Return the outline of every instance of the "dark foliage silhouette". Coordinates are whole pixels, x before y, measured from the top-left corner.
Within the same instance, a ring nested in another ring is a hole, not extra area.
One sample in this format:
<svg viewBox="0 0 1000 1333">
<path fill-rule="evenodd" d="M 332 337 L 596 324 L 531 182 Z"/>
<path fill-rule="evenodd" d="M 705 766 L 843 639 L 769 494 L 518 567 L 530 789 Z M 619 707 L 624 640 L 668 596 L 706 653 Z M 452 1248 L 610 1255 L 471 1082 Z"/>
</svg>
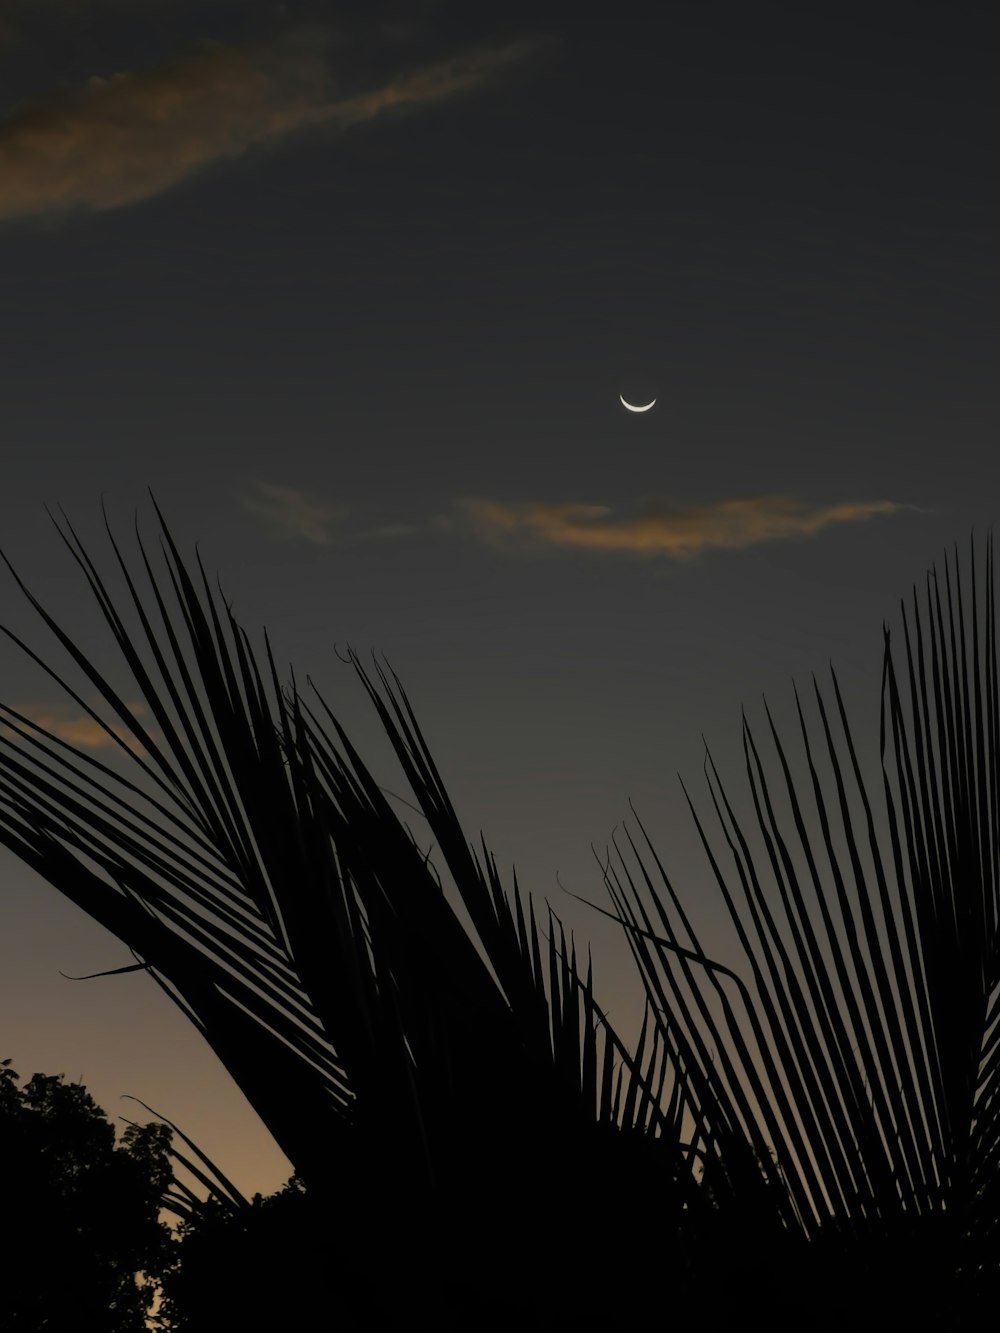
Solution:
<svg viewBox="0 0 1000 1333">
<path fill-rule="evenodd" d="M 344 1278 L 329 1248 L 329 1223 L 294 1176 L 284 1189 L 266 1198 L 258 1194 L 247 1206 L 237 1207 L 214 1195 L 190 1207 L 179 1227 L 174 1263 L 163 1278 L 163 1298 L 158 1314 L 171 1333 L 216 1333 L 218 1329 L 251 1327 L 304 1329 L 329 1327 L 344 1331 L 355 1325 L 340 1307 L 339 1291 Z"/>
<path fill-rule="evenodd" d="M 0 1295 L 0 1328 L 35 1333 L 143 1333 L 157 1280 L 171 1257 L 170 1231 L 159 1219 L 161 1200 L 172 1178 L 168 1155 L 170 1131 L 161 1124 L 128 1127 L 117 1143 L 114 1128 L 81 1084 L 67 1084 L 61 1076 L 34 1075 L 23 1087 L 7 1059 L 0 1068 L 0 1172 L 4 1201 L 3 1283 Z"/>
<path fill-rule="evenodd" d="M 702 1328 L 742 1326 L 753 1312 L 787 1328 L 923 1320 L 958 1329 L 989 1307 L 996 1276 L 998 943 L 998 709 L 992 563 L 960 580 L 957 553 L 904 610 L 902 671 L 884 634 L 880 772 L 865 780 L 836 680 L 799 705 L 798 759 L 766 714 L 768 749 L 743 728 L 752 827 L 736 811 L 709 759 L 706 768 L 715 833 L 691 805 L 744 955 L 738 964 L 709 960 L 640 822 L 604 869 L 613 914 L 626 934 L 648 994 L 647 1016 L 634 1051 L 612 1029 L 597 1001 L 591 972 L 552 910 L 501 884 L 491 853 L 468 844 L 397 677 L 376 664 L 371 677 L 351 654 L 472 928 L 461 927 L 434 867 L 319 696 L 280 682 L 267 643 L 261 659 L 200 568 L 193 578 L 162 527 L 163 577 L 139 540 L 142 587 L 108 532 L 125 591 L 126 617 L 66 520 L 58 528 L 86 578 L 152 717 L 147 728 L 22 584 L 24 592 L 105 703 L 106 718 L 65 687 L 116 738 L 136 769 L 135 783 L 5 708 L 11 734 L 0 742 L 0 839 L 124 942 L 195 1023 L 271 1129 L 313 1198 L 323 1243 L 345 1277 L 330 1294 L 339 1315 L 365 1329 L 404 1327 L 431 1318 L 435 1327 L 609 1327 L 663 1309 Z"/>
</svg>

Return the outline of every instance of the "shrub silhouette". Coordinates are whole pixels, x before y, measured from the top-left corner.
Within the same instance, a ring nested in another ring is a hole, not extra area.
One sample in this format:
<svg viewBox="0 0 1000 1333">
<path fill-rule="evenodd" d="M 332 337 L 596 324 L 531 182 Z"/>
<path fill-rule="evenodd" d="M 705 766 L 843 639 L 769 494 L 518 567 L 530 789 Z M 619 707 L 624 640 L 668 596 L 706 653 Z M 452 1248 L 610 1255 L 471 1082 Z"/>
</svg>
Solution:
<svg viewBox="0 0 1000 1333">
<path fill-rule="evenodd" d="M 164 1326 L 177 1333 L 215 1333 L 220 1329 L 249 1327 L 306 1329 L 328 1327 L 346 1330 L 356 1326 L 334 1296 L 344 1280 L 327 1248 L 329 1229 L 325 1217 L 318 1216 L 301 1183 L 294 1177 L 283 1189 L 265 1198 L 258 1194 L 246 1207 L 235 1207 L 214 1196 L 191 1207 L 180 1225 L 174 1262 L 163 1278 L 163 1299 L 158 1312 Z"/>
<path fill-rule="evenodd" d="M 963 585 L 956 553 L 903 611 L 903 675 L 884 632 L 881 767 L 874 789 L 864 778 L 835 676 L 798 706 L 800 758 L 794 761 L 767 713 L 768 750 L 744 723 L 744 748 L 754 824 L 744 829 L 710 760 L 705 763 L 716 835 L 691 808 L 744 955 L 733 967 L 709 958 L 640 822 L 604 868 L 612 915 L 625 932 L 648 995 L 646 1018 L 634 1051 L 617 1034 L 598 1003 L 592 972 L 553 911 L 501 882 L 489 850 L 468 844 L 398 678 L 376 663 L 370 676 L 351 654 L 472 927 L 462 927 L 432 865 L 320 697 L 280 683 L 266 640 L 262 660 L 199 566 L 192 576 L 162 525 L 163 578 L 139 540 L 142 588 L 108 529 L 135 632 L 66 520 L 58 528 L 82 570 L 152 716 L 148 729 L 21 582 L 21 588 L 107 705 L 106 727 L 134 764 L 135 783 L 9 709 L 0 773 L 0 840 L 126 943 L 206 1037 L 304 1179 L 338 1270 L 330 1300 L 364 1328 L 395 1328 L 431 1318 L 435 1327 L 607 1327 L 664 1310 L 704 1328 L 742 1325 L 753 1311 L 790 1326 L 916 1320 L 959 1329 L 989 1305 L 997 1268 L 998 1051 L 1000 784 L 992 547 L 979 584 L 974 554 Z"/>
</svg>

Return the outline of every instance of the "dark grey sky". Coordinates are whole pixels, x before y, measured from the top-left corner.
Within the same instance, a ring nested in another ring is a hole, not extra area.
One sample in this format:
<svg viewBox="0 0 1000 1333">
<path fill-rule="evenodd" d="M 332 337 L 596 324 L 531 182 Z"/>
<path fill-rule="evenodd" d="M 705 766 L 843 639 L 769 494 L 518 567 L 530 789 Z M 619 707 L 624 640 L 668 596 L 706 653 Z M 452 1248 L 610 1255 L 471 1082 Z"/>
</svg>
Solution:
<svg viewBox="0 0 1000 1333">
<path fill-rule="evenodd" d="M 101 493 L 124 532 L 151 485 L 183 545 L 198 541 L 250 630 L 267 623 L 281 654 L 318 680 L 391 787 L 397 778 L 334 642 L 384 650 L 406 684 L 460 812 L 535 893 L 559 895 L 554 875 L 597 898 L 601 881 L 590 852 L 628 812 L 629 795 L 712 931 L 714 896 L 688 824 L 674 772 L 699 787 L 703 734 L 738 779 L 740 704 L 787 706 L 790 680 L 834 660 L 866 736 L 877 714 L 881 622 L 942 547 L 995 517 L 998 254 L 996 27 L 989 7 L 670 4 L 656 23 L 518 23 L 478 5 L 217 4 L 176 0 L 9 0 L 0 19 L 0 293 L 0 381 L 7 482 L 0 494 L 1 544 L 30 582 L 95 652 L 97 627 L 42 509 L 59 501 L 96 541 Z M 251 1188 L 274 1188 L 283 1168 L 177 1016 L 136 976 L 74 986 L 60 978 L 129 959 L 5 855 L 3 901 L 19 957 L 4 973 L 5 1051 L 19 1069 L 82 1074 L 105 1105 L 131 1091 L 173 1116 Z M 94 739 L 35 669 L 3 649 L 3 696 L 87 744 Z M 560 897 L 561 911 L 606 952 L 603 993 L 626 1014 L 637 993 L 610 931 Z M 1 618 L 28 624 L 11 584 Z M 641 417 L 623 411 L 617 395 L 657 405 Z"/>
</svg>

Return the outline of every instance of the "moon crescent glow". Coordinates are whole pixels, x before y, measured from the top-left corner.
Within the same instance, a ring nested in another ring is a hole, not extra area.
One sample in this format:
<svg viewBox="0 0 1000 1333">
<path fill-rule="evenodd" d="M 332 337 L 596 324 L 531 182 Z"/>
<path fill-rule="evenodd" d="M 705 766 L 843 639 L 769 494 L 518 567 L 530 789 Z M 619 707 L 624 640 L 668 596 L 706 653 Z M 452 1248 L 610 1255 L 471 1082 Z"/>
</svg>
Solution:
<svg viewBox="0 0 1000 1333">
<path fill-rule="evenodd" d="M 655 398 L 645 405 L 634 405 L 626 401 L 620 393 L 620 400 L 623 406 L 631 412 L 636 412 L 640 413 L 648 411 L 656 402 Z"/>
</svg>

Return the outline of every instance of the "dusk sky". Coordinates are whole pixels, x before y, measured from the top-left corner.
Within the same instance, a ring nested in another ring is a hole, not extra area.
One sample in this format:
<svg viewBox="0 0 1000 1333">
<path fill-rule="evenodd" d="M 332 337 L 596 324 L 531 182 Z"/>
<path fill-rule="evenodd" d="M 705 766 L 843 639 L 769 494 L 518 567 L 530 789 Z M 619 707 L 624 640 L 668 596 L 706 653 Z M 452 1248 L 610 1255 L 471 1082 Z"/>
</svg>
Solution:
<svg viewBox="0 0 1000 1333">
<path fill-rule="evenodd" d="M 6 471 L 0 498 L 0 546 L 30 587 L 125 691 L 129 680 L 44 509 L 61 504 L 106 568 L 100 497 L 127 549 L 135 512 L 152 537 L 151 488 L 185 554 L 198 547 L 255 643 L 266 625 L 279 658 L 312 677 L 382 783 L 407 794 L 359 684 L 335 648 L 384 652 L 402 680 L 470 838 L 482 831 L 500 866 L 594 943 L 595 985 L 613 1020 L 630 1032 L 643 991 L 614 927 L 565 895 L 555 881 L 604 904 L 595 856 L 634 806 L 711 945 L 722 910 L 676 777 L 702 802 L 704 742 L 735 790 L 741 779 L 740 707 L 760 724 L 762 694 L 791 723 L 792 685 L 836 665 L 864 754 L 876 757 L 882 622 L 945 547 L 986 531 L 998 507 L 997 311 L 1000 300 L 997 44 L 993 7 L 910 3 L 866 8 L 669 2 L 657 22 L 509 21 L 506 6 L 186 0 L 7 0 L 0 15 L 1 403 Z M 17 1070 L 81 1077 L 110 1115 L 130 1114 L 132 1093 L 174 1119 L 248 1191 L 277 1189 L 290 1169 L 188 1022 L 144 975 L 63 980 L 131 962 L 129 951 L 2 852 L 2 1051 Z M 31 661 L 0 646 L 0 698 L 86 747 L 104 739 Z M 6 572 L 0 584 L 0 619 L 62 663 Z"/>
</svg>

